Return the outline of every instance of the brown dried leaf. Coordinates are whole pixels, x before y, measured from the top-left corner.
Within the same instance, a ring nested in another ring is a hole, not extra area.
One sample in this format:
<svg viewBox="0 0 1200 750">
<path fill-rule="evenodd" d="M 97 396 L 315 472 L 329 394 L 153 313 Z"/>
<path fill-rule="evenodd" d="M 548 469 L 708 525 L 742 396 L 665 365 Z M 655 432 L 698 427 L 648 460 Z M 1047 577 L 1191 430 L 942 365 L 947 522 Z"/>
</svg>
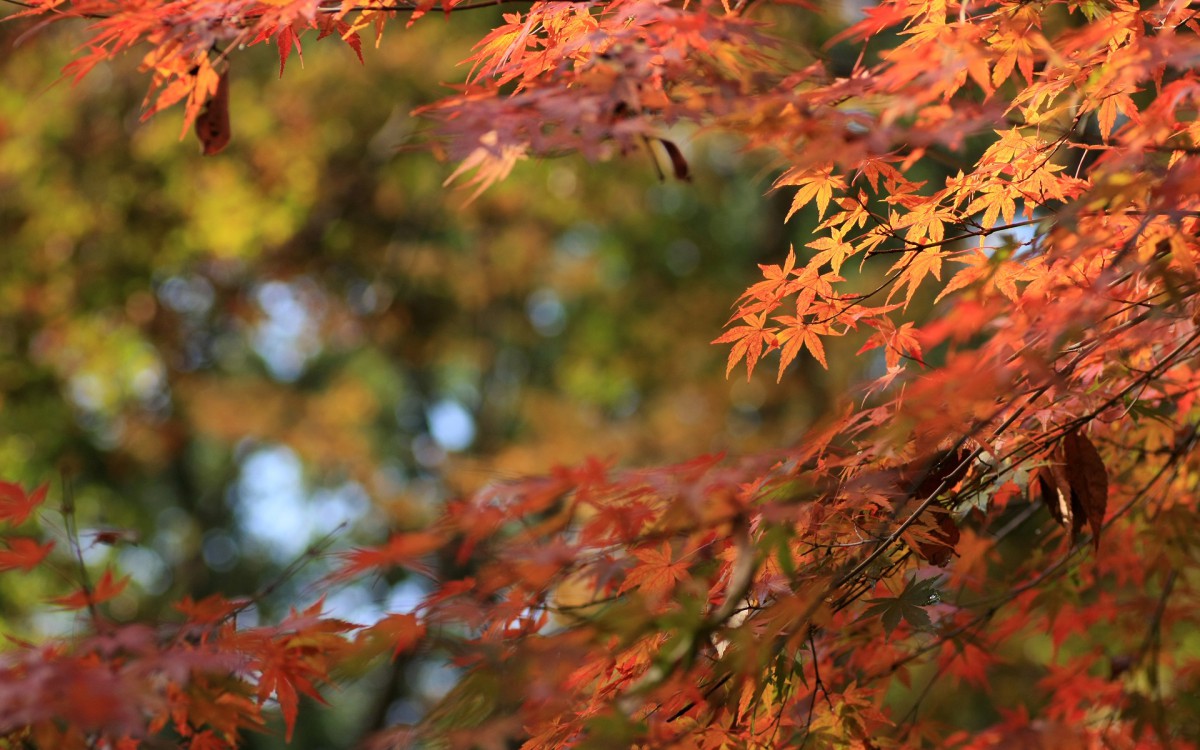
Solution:
<svg viewBox="0 0 1200 750">
<path fill-rule="evenodd" d="M 951 491 L 964 477 L 971 465 L 965 461 L 969 453 L 961 449 L 955 452 L 943 451 L 936 452 L 927 464 L 926 474 L 922 477 L 912 470 L 911 465 L 905 468 L 904 473 L 920 479 L 920 485 L 915 488 L 914 493 L 916 501 L 922 501 L 941 488 L 942 493 Z"/>
<path fill-rule="evenodd" d="M 1030 488 L 1037 486 L 1042 501 L 1056 522 L 1065 527 L 1071 527 L 1074 535 L 1075 517 L 1070 495 L 1070 487 L 1061 463 L 1060 458 L 1056 455 L 1053 463 L 1038 470 L 1036 476 L 1036 482 L 1030 481 Z"/>
<path fill-rule="evenodd" d="M 197 117 L 195 123 L 195 132 L 202 145 L 203 155 L 214 155 L 223 150 L 228 144 L 231 138 L 231 131 L 228 98 L 228 69 L 220 75 L 216 92 L 209 100 Z"/>
<path fill-rule="evenodd" d="M 914 546 L 918 555 L 933 565 L 943 567 L 950 562 L 960 538 L 960 533 L 951 513 L 941 506 L 931 505 L 925 512 L 920 520 L 920 524 L 926 527 L 925 533 L 926 539 L 917 541 Z"/>
<path fill-rule="evenodd" d="M 669 140 L 660 138 L 659 140 L 665 151 L 671 163 L 674 177 L 678 180 L 683 181 L 690 181 L 690 171 L 688 163 L 682 153 L 682 152 L 675 143 Z"/>
<path fill-rule="evenodd" d="M 913 500 L 919 504 L 935 493 L 943 495 L 950 492 L 964 477 L 969 469 L 968 452 L 961 449 L 955 452 L 939 451 L 927 461 L 915 461 L 900 469 L 904 483 L 920 482 L 913 491 Z M 951 513 L 941 505 L 933 504 L 927 508 L 918 524 L 925 539 L 915 542 L 914 548 L 918 555 L 934 565 L 944 566 L 950 561 L 960 537 L 960 533 Z"/>
<path fill-rule="evenodd" d="M 1097 550 L 1107 507 L 1108 487 L 1107 470 L 1097 450 L 1088 438 L 1075 430 L 1066 436 L 1063 442 L 1066 477 L 1071 490 L 1071 502 L 1075 517 L 1073 527 L 1073 534 L 1078 532 L 1086 524 L 1092 531 L 1094 545 Z"/>
</svg>

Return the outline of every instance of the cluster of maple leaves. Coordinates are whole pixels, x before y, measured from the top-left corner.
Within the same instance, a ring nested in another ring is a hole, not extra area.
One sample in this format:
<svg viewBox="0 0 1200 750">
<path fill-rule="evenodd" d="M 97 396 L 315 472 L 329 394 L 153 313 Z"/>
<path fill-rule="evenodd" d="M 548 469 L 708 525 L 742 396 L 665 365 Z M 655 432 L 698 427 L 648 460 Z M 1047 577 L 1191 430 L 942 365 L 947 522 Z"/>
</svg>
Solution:
<svg viewBox="0 0 1200 750">
<path fill-rule="evenodd" d="M 56 602 L 88 612 L 93 633 L 68 644 L 27 644 L 4 656 L 0 733 L 44 747 L 135 745 L 168 725 L 192 747 L 233 747 L 273 700 L 293 727 L 300 693 L 314 696 L 340 658 L 418 649 L 451 654 L 468 677 L 504 673 L 504 690 L 456 691 L 418 727 L 397 729 L 380 742 L 443 738 L 462 748 L 517 737 L 529 748 L 566 747 L 1194 747 L 1196 718 L 1173 719 L 1171 707 L 1200 681 L 1196 655 L 1160 644 L 1194 619 L 1197 406 L 1200 100 L 1200 10 L 1177 0 L 884 0 L 835 40 L 860 50 L 846 72 L 772 34 L 756 11 L 803 3 L 536 2 L 510 15 L 479 43 L 463 90 L 428 110 L 467 184 L 483 190 L 525 157 L 571 149 L 592 157 L 658 147 L 679 177 L 689 170 L 666 129 L 682 122 L 734 133 L 780 159 L 777 189 L 793 192 L 791 214 L 815 217 L 815 235 L 744 292 L 719 343 L 730 345 L 729 372 L 779 354 L 778 377 L 802 354 L 825 364 L 829 339 L 857 335 L 882 372 L 834 419 L 774 454 L 624 472 L 597 462 L 491 488 L 451 506 L 435 526 L 345 555 L 337 579 L 367 576 L 398 567 L 434 577 L 433 552 L 457 550 L 456 568 L 417 609 L 357 630 L 307 609 L 272 627 L 237 629 L 237 602 L 182 602 L 179 625 L 113 626 L 101 610 L 122 584 L 106 574 Z M 210 152 L 228 140 L 226 59 L 242 44 L 275 42 L 282 66 L 306 29 L 343 38 L 359 53 L 358 32 L 396 16 L 473 8 L 469 0 L 389 4 L 311 0 L 33 0 L 30 15 L 92 18 L 93 37 L 70 72 L 77 74 L 123 50 L 142 45 L 152 86 L 147 115 L 179 101 Z M 1047 635 L 1054 655 L 1036 662 L 1036 702 L 1003 710 L 989 728 L 923 715 L 922 697 L 936 684 L 986 691 L 989 676 L 1030 658 L 1019 644 Z M 46 564 L 51 546 L 18 530 L 44 498 L 5 484 L 0 500 L 6 531 L 0 566 L 11 571 Z M 66 709 L 85 696 L 116 695 L 82 716 Z M 898 703 L 894 685 L 927 684 Z M 884 264 L 876 283 L 860 272 Z"/>
</svg>

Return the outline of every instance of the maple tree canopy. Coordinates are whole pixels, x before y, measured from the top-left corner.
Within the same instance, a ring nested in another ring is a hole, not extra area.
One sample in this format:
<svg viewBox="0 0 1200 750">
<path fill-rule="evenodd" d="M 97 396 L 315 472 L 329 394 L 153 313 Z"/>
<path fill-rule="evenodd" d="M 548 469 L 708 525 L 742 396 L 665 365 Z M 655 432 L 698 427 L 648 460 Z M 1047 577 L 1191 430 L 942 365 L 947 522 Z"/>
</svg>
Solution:
<svg viewBox="0 0 1200 750">
<path fill-rule="evenodd" d="M 1195 641 L 1200 321 L 1200 121 L 1200 9 L 1179 0 L 889 0 L 865 7 L 825 45 L 806 45 L 784 30 L 829 21 L 818 2 L 626 0 L 514 3 L 473 0 L 29 0 L 12 24 L 69 21 L 89 35 L 65 73 L 77 80 L 113 56 L 136 49 L 149 84 L 144 116 L 180 105 L 185 127 L 215 159 L 239 130 L 228 92 L 240 59 L 259 43 L 276 45 L 280 70 L 316 39 L 347 44 L 371 65 L 359 36 L 406 24 L 448 23 L 481 6 L 512 5 L 474 48 L 465 85 L 417 114 L 434 123 L 429 145 L 458 164 L 450 178 L 477 196 L 529 159 L 572 152 L 592 160 L 649 152 L 669 181 L 694 177 L 680 133 L 726 133 L 778 165 L 773 188 L 792 200 L 787 220 L 811 226 L 796 247 L 782 247 L 737 301 L 725 331 L 687 331 L 727 348 L 730 375 L 782 380 L 802 357 L 823 365 L 839 336 L 859 340 L 873 377 L 845 393 L 836 415 L 777 451 L 634 470 L 598 459 L 491 486 L 451 504 L 431 526 L 342 554 L 330 584 L 403 570 L 437 579 L 421 605 L 362 627 L 323 616 L 320 603 L 273 624 L 237 627 L 247 602 L 216 597 L 178 602 L 182 623 L 112 624 L 104 607 L 126 584 L 110 570 L 75 569 L 73 584 L 47 606 L 80 610 L 88 633 L 8 648 L 0 665 L 0 734 L 12 747 L 158 747 L 163 738 L 192 749 L 235 747 L 277 708 L 291 737 L 304 695 L 318 699 L 344 663 L 425 653 L 447 654 L 465 675 L 433 713 L 374 738 L 379 747 L 700 747 L 1189 748 L 1200 738 L 1200 652 Z M 35 526 L 48 492 L 0 484 L 1 571 L 18 576 L 59 554 Z M 1025 695 L 993 695 L 989 721 L 926 709 L 923 699 L 937 685 L 979 692 L 1016 664 L 1027 672 Z"/>
</svg>

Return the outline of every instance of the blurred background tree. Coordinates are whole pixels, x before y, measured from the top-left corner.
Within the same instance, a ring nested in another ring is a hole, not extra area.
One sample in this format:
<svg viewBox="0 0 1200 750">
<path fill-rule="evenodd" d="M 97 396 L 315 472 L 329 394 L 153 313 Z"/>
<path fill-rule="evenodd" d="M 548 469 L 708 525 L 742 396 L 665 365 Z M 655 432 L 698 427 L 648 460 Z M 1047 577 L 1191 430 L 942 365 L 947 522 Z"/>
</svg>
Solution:
<svg viewBox="0 0 1200 750">
<path fill-rule="evenodd" d="M 0 24 L 0 237 L 0 476 L 30 484 L 53 478 L 54 494 L 73 499 L 85 560 L 112 561 L 135 582 L 112 606 L 121 620 L 169 617 L 169 602 L 216 592 L 256 597 L 248 617 L 272 617 L 324 595 L 332 613 L 362 623 L 416 604 L 425 584 L 404 576 L 332 590 L 313 587 L 329 567 L 317 552 L 382 540 L 388 530 L 422 526 L 447 499 L 494 482 L 594 456 L 628 465 L 670 462 L 713 451 L 739 452 L 784 447 L 828 407 L 831 392 L 860 376 L 853 340 L 831 352 L 828 373 L 809 360 L 787 372 L 782 385 L 723 379 L 725 348 L 712 347 L 734 299 L 756 276 L 755 262 L 778 262 L 792 240 L 802 245 L 813 216 L 783 225 L 786 197 L 763 197 L 776 171 L 763 157 L 746 157 L 733 140 L 672 133 L 691 161 L 692 183 L 662 180 L 651 151 L 602 165 L 571 157 L 521 165 L 512 178 L 472 202 L 441 184 L 451 170 L 420 146 L 420 127 L 408 112 L 443 95 L 470 43 L 498 20 L 498 11 L 484 10 L 390 31 L 361 67 L 346 47 L 313 44 L 276 86 L 278 62 L 267 48 L 239 57 L 232 72 L 233 143 L 218 157 L 202 157 L 190 136 L 180 142 L 178 110 L 139 123 L 142 80 L 131 58 L 103 65 L 75 86 L 56 80 L 80 38 L 69 24 L 39 30 Z M 457 678 L 443 663 L 422 659 L 369 670 L 334 698 L 333 711 L 302 711 L 295 747 L 344 747 L 383 724 L 416 720 Z M 0 578 L 0 620 L 9 635 L 72 632 L 74 615 L 34 609 L 50 581 Z M 825 34 L 820 28 L 789 28 L 784 33 Z M 264 736 L 254 746 L 281 745 L 280 737 Z"/>
</svg>

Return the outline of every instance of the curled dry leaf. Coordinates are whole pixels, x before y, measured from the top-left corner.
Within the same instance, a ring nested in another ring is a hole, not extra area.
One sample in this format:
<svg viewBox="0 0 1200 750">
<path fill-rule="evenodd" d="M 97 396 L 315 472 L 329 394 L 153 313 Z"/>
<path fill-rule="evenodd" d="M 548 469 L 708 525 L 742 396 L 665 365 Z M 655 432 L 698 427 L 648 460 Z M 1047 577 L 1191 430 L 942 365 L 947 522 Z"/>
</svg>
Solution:
<svg viewBox="0 0 1200 750">
<path fill-rule="evenodd" d="M 682 152 L 676 144 L 668 139 L 659 139 L 671 163 L 673 175 L 677 180 L 684 181 L 691 181 L 689 165 Z"/>
<path fill-rule="evenodd" d="M 1108 481 L 1106 468 L 1097 450 L 1087 437 L 1074 430 L 1067 435 L 1055 452 L 1051 464 L 1038 470 L 1036 483 L 1043 502 L 1057 522 L 1070 529 L 1072 541 L 1086 525 L 1092 531 L 1093 543 L 1097 549 L 1107 507 Z"/>
<path fill-rule="evenodd" d="M 926 538 L 915 543 L 915 552 L 934 566 L 943 567 L 949 563 L 955 553 L 960 537 L 960 532 L 951 513 L 941 506 L 932 505 L 925 511 L 919 523 L 926 527 Z"/>
<path fill-rule="evenodd" d="M 216 91 L 206 104 L 195 121 L 195 132 L 202 145 L 203 155 L 215 155 L 227 146 L 231 138 L 231 132 L 228 97 L 229 79 L 228 69 L 220 74 Z"/>
<path fill-rule="evenodd" d="M 1036 483 L 1031 481 L 1031 487 L 1036 484 L 1042 501 L 1054 519 L 1061 525 L 1072 529 L 1072 536 L 1077 531 L 1076 516 L 1071 498 L 1070 485 L 1063 465 L 1062 448 L 1056 450 L 1051 463 L 1038 471 Z"/>
<path fill-rule="evenodd" d="M 1108 484 L 1107 470 L 1097 450 L 1088 438 L 1077 431 L 1073 431 L 1062 441 L 1065 460 L 1065 472 L 1071 488 L 1072 498 L 1072 507 L 1076 514 L 1073 533 L 1077 532 L 1086 523 L 1092 532 L 1094 546 L 1098 549 L 1099 542 L 1107 506 Z"/>
<path fill-rule="evenodd" d="M 908 483 L 919 482 L 913 491 L 913 500 L 919 504 L 935 493 L 942 495 L 951 491 L 965 476 L 969 468 L 968 452 L 961 450 L 954 451 L 938 451 L 927 463 L 918 461 L 911 463 L 903 469 L 901 474 Z M 920 534 L 913 547 L 920 557 L 937 566 L 945 566 L 953 556 L 960 537 L 960 532 L 951 512 L 941 505 L 935 503 L 929 506 L 918 521 L 917 530 Z M 918 472 L 923 463 L 925 467 L 923 476 Z"/>
</svg>

